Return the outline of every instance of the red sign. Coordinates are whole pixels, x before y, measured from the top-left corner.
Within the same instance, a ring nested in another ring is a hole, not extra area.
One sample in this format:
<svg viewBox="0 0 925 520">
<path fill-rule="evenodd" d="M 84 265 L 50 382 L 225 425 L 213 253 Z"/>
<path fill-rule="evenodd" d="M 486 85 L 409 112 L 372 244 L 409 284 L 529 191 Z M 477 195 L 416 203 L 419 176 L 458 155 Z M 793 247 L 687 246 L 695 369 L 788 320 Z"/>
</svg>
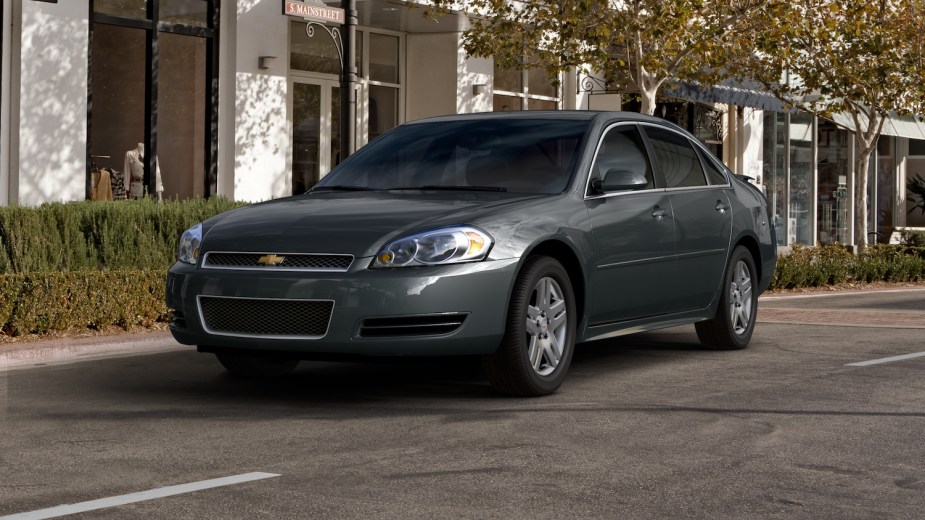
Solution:
<svg viewBox="0 0 925 520">
<path fill-rule="evenodd" d="M 290 16 L 294 16 L 321 22 L 331 22 L 343 24 L 345 19 L 345 11 L 339 8 L 331 7 L 319 2 L 314 2 L 308 3 L 296 0 L 284 0 L 284 14 Z"/>
</svg>

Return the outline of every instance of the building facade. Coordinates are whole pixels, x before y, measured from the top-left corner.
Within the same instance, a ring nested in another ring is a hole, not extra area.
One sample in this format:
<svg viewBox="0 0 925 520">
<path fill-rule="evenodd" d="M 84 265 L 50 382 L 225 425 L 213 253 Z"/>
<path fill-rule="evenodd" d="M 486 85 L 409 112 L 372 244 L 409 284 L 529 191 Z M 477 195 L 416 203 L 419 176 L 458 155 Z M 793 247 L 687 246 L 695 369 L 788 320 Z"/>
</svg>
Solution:
<svg viewBox="0 0 925 520">
<path fill-rule="evenodd" d="M 287 0 L 8 0 L 3 3 L 3 51 L 0 69 L 0 204 L 28 205 L 95 198 L 101 178 L 108 178 L 115 199 L 146 195 L 183 199 L 218 195 L 237 200 L 258 201 L 301 193 L 343 159 L 341 73 L 344 34 L 339 2 L 316 3 L 287 12 Z M 382 0 L 357 1 L 355 119 L 348 127 L 356 149 L 402 122 L 437 115 L 498 110 L 627 109 L 624 97 L 573 73 L 550 80 L 542 70 L 501 70 L 489 59 L 467 57 L 461 45 L 467 17 L 450 14 L 425 18 L 424 8 Z M 853 216 L 851 197 L 854 181 L 852 139 L 838 124 L 803 113 L 788 112 L 737 92 L 712 97 L 679 89 L 661 103 L 657 113 L 690 129 L 738 173 L 753 176 L 771 200 L 781 244 L 851 241 Z M 871 227 L 885 235 L 902 226 L 925 226 L 925 214 L 916 210 L 906 182 L 918 173 L 925 177 L 925 142 L 895 131 L 881 141 L 871 174 Z"/>
</svg>

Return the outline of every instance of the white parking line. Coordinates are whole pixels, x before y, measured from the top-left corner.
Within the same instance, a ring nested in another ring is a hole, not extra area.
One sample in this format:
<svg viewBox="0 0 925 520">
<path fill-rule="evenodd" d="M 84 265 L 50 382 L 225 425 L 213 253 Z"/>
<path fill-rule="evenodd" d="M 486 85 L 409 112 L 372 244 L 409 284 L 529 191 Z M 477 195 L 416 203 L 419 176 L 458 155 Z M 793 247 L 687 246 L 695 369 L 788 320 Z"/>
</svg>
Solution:
<svg viewBox="0 0 925 520">
<path fill-rule="evenodd" d="M 276 474 L 257 472 L 243 474 L 165 487 L 134 493 L 73 504 L 65 504 L 50 508 L 0 517 L 0 520 L 35 520 L 52 518 L 122 505 L 202 490 L 281 476 Z"/>
<path fill-rule="evenodd" d="M 879 364 L 888 363 L 920 357 L 925 356 L 925 352 L 918 352 L 920 353 L 915 353 L 897 356 L 866 361 L 855 363 L 848 364 L 845 366 L 867 366 Z"/>
</svg>

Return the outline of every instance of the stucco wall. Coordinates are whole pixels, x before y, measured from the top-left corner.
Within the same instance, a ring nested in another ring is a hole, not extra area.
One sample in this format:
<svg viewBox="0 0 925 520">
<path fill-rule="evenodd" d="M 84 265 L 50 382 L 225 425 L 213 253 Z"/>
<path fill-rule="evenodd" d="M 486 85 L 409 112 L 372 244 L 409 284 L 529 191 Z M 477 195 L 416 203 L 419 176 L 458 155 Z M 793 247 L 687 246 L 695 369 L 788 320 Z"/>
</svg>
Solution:
<svg viewBox="0 0 925 520">
<path fill-rule="evenodd" d="M 235 98 L 234 135 L 233 198 L 237 200 L 256 201 L 290 195 L 291 190 L 291 175 L 287 168 L 286 160 L 289 154 L 289 135 L 287 111 L 288 33 L 288 18 L 282 15 L 279 0 L 237 0 L 235 10 L 237 17 L 236 28 L 234 93 L 228 93 Z M 258 59 L 261 55 L 278 57 L 268 70 L 258 70 Z M 229 190 L 222 188 L 221 193 L 228 195 Z M 227 169 L 230 165 L 222 164 L 221 169 Z M 227 171 L 222 177 L 228 179 Z"/>
<path fill-rule="evenodd" d="M 457 55 L 459 48 L 459 33 L 435 33 L 431 34 L 408 34 L 406 41 L 407 55 L 406 120 L 410 121 L 427 117 L 457 113 L 457 79 L 461 73 L 457 63 Z"/>
<path fill-rule="evenodd" d="M 14 115 L 19 121 L 11 121 L 11 126 L 18 129 L 18 138 L 14 136 L 10 144 L 16 149 L 10 158 L 10 198 L 20 204 L 30 206 L 53 201 L 81 200 L 85 197 L 86 175 L 86 158 L 88 46 L 88 0 L 70 0 L 56 4 L 28 1 L 21 4 L 21 31 L 18 36 L 20 55 L 17 72 L 11 76 L 19 79 L 13 87 L 19 91 Z"/>
</svg>

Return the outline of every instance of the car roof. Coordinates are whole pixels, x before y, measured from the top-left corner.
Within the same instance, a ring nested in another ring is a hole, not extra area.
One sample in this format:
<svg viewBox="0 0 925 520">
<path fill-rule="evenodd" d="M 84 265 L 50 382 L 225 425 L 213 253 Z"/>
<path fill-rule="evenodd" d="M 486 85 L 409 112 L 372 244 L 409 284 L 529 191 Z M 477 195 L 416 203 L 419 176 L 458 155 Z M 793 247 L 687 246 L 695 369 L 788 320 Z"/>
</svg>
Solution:
<svg viewBox="0 0 925 520">
<path fill-rule="evenodd" d="M 633 112 L 615 112 L 580 110 L 555 110 L 553 111 L 521 111 L 499 112 L 488 112 L 450 115 L 432 117 L 409 122 L 408 124 L 436 122 L 463 121 L 475 119 L 524 119 L 528 120 L 545 119 L 572 120 L 585 120 L 589 121 L 596 120 L 645 122 L 661 124 L 669 123 L 664 119 Z"/>
</svg>

